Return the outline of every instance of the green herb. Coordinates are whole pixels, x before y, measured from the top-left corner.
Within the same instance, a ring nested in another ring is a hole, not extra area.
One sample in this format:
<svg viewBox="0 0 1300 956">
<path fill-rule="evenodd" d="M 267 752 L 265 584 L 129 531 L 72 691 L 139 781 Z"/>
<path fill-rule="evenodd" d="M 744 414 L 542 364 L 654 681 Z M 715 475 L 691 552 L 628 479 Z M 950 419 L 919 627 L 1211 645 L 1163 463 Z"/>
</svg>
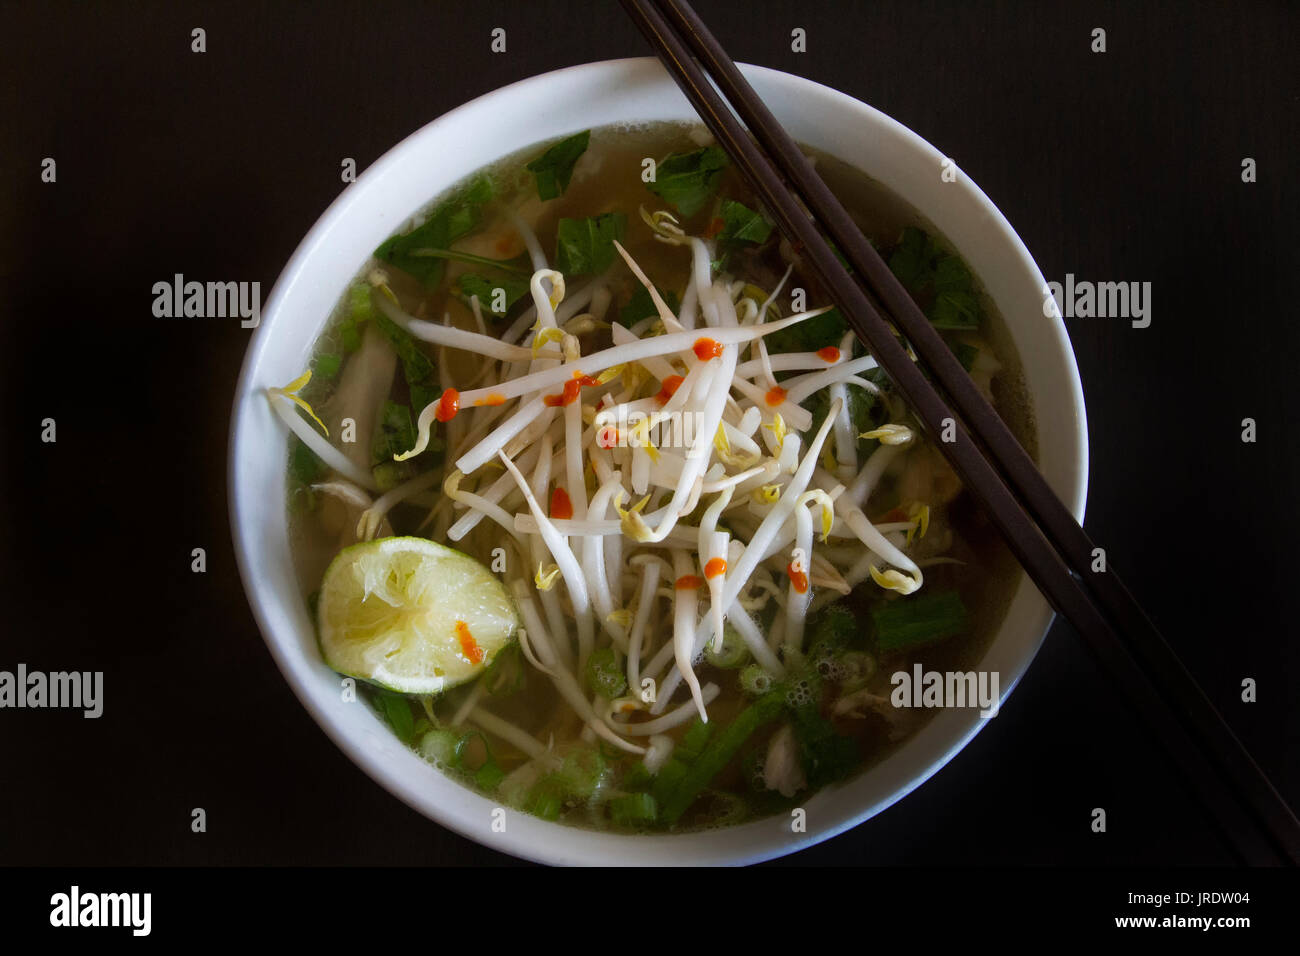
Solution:
<svg viewBox="0 0 1300 956">
<path fill-rule="evenodd" d="M 526 168 L 535 174 L 539 199 L 546 200 L 556 198 L 566 190 L 571 178 L 575 164 L 588 147 L 590 136 L 590 129 L 564 139 L 552 146 L 538 158 L 527 164 Z"/>
<path fill-rule="evenodd" d="M 914 227 L 907 227 L 889 259 L 889 266 L 935 327 L 942 329 L 978 329 L 981 319 L 981 309 L 971 273 L 960 257 L 946 251 L 924 232 Z"/>
<path fill-rule="evenodd" d="M 732 258 L 743 247 L 759 245 L 765 242 L 771 234 L 773 227 L 760 212 L 750 209 L 741 203 L 731 200 L 724 200 L 721 205 L 722 226 L 717 235 L 718 257 L 711 262 L 714 273 L 730 270 Z"/>
<path fill-rule="evenodd" d="M 376 691 L 377 703 L 382 715 L 400 740 L 406 744 L 412 743 L 414 736 L 414 721 L 408 697 L 383 690 Z"/>
<path fill-rule="evenodd" d="M 645 318 L 657 317 L 659 313 L 647 288 L 638 282 L 627 305 L 621 308 L 618 315 L 618 322 L 624 326 L 629 328 Z M 679 301 L 675 293 L 661 289 L 656 286 L 656 290 L 669 308 L 675 315 L 679 307 Z"/>
<path fill-rule="evenodd" d="M 494 696 L 509 696 L 523 687 L 526 680 L 526 672 L 518 642 L 508 645 L 499 652 L 487 669 L 482 678 L 484 686 L 488 693 Z"/>
<path fill-rule="evenodd" d="M 886 410 L 873 393 L 855 384 L 849 383 L 846 388 L 850 419 L 855 434 L 860 435 L 875 428 L 884 423 Z M 829 389 L 821 389 L 803 404 L 812 414 L 812 424 L 809 429 L 818 429 L 828 413 L 831 402 Z M 861 377 L 882 388 L 887 387 L 888 379 L 882 369 L 877 368 L 861 373 Z M 858 438 L 857 450 L 859 461 L 864 460 L 878 444 L 876 440 Z"/>
<path fill-rule="evenodd" d="M 595 748 L 581 748 L 570 753 L 566 756 L 561 767 L 555 774 L 558 783 L 562 785 L 564 797 L 585 801 L 595 794 L 605 780 L 607 773 L 607 763 Z"/>
<path fill-rule="evenodd" d="M 313 378 L 328 381 L 334 379 L 338 374 L 342 364 L 343 356 L 333 353 L 319 354 L 313 364 Z"/>
<path fill-rule="evenodd" d="M 610 819 L 617 825 L 629 828 L 648 825 L 657 820 L 658 806 L 654 797 L 647 793 L 632 793 L 612 799 L 609 804 Z"/>
<path fill-rule="evenodd" d="M 701 209 L 717 190 L 725 168 L 729 162 L 724 150 L 714 146 L 683 154 L 672 153 L 657 165 L 655 182 L 647 184 L 648 189 L 670 204 L 674 205 L 682 216 L 689 217 Z"/>
<path fill-rule="evenodd" d="M 623 239 L 626 231 L 626 216 L 621 213 L 606 213 L 598 216 L 581 219 L 560 218 L 557 228 L 556 269 L 568 276 L 602 273 L 612 265 L 617 254 L 613 245 L 614 241 Z"/>
<path fill-rule="evenodd" d="M 506 775 L 504 770 L 493 761 L 485 764 L 476 772 L 474 777 L 476 785 L 482 790 L 489 792 L 495 791 Z"/>
<path fill-rule="evenodd" d="M 469 731 L 460 738 L 455 745 L 453 766 L 472 775 L 477 786 L 481 789 L 488 791 L 494 791 L 506 774 L 498 765 L 484 736 L 477 731 Z M 470 767 L 468 761 L 470 745 L 476 740 L 481 743 L 484 757 L 477 767 Z"/>
<path fill-rule="evenodd" d="M 747 695 L 754 697 L 760 697 L 771 691 L 773 683 L 771 677 L 760 665 L 752 664 L 743 669 L 740 674 L 740 681 L 742 689 Z"/>
<path fill-rule="evenodd" d="M 523 276 L 530 275 L 530 260 L 525 252 L 512 259 L 495 259 L 455 250 L 430 248 L 411 250 L 410 256 L 425 258 L 431 257 L 462 262 L 469 264 L 483 266 Z"/>
<path fill-rule="evenodd" d="M 538 781 L 530 790 L 524 802 L 524 811 L 546 820 L 558 820 L 563 803 L 563 784 L 555 774 L 549 774 Z"/>
<path fill-rule="evenodd" d="M 705 723 L 697 717 L 691 726 L 682 737 L 674 752 L 675 757 L 685 763 L 691 763 L 701 754 L 715 727 L 714 723 Z"/>
<path fill-rule="evenodd" d="M 430 403 L 438 399 L 440 395 L 435 367 L 415 339 L 385 316 L 376 314 L 375 321 L 392 344 L 400 359 L 411 396 L 413 408 L 419 413 Z"/>
<path fill-rule="evenodd" d="M 518 300 L 529 293 L 530 279 L 503 278 L 491 279 L 475 274 L 463 274 L 458 279 L 460 294 L 468 303 L 471 298 L 477 296 L 482 309 L 497 315 L 505 315 Z M 504 297 L 503 308 L 497 310 L 498 299 Z M 501 296 L 496 292 L 501 289 Z"/>
<path fill-rule="evenodd" d="M 771 334 L 764 338 L 769 353 L 814 351 L 827 346 L 838 346 L 848 328 L 846 321 L 836 307 L 828 311 Z"/>
<path fill-rule="evenodd" d="M 870 612 L 877 648 L 883 652 L 920 647 L 956 635 L 967 628 L 967 610 L 956 591 L 934 592 L 896 598 Z"/>
<path fill-rule="evenodd" d="M 457 736 L 451 731 L 439 728 L 430 728 L 420 740 L 419 749 L 422 756 L 427 760 L 439 766 L 455 768 L 456 763 L 456 747 L 458 740 Z"/>
<path fill-rule="evenodd" d="M 853 739 L 838 733 L 830 722 L 820 715 L 816 706 L 811 705 L 791 709 L 791 725 L 800 750 L 801 765 L 809 788 L 814 790 L 847 777 L 860 763 L 858 748 Z"/>
<path fill-rule="evenodd" d="M 289 470 L 290 474 L 295 481 L 305 486 L 309 486 L 323 478 L 328 471 L 328 467 L 323 463 L 311 449 L 296 436 L 290 436 Z"/>
<path fill-rule="evenodd" d="M 618 664 L 614 648 L 604 647 L 593 652 L 588 658 L 586 668 L 587 683 L 591 690 L 608 699 L 612 699 L 621 696 L 627 688 L 626 675 Z"/>
<path fill-rule="evenodd" d="M 493 197 L 493 185 L 487 177 L 479 177 L 435 210 L 424 224 L 405 234 L 391 237 L 379 246 L 374 253 L 375 257 L 391 264 L 422 281 L 426 288 L 433 290 L 441 280 L 445 270 L 445 263 L 441 258 L 428 256 L 427 249 L 448 249 L 452 243 L 477 228 L 482 219 L 484 205 Z"/>
<path fill-rule="evenodd" d="M 824 607 L 809 618 L 806 628 L 806 641 L 810 648 L 822 644 L 837 648 L 844 648 L 858 642 L 858 636 L 861 628 L 853 612 L 844 601 L 838 601 Z"/>
<path fill-rule="evenodd" d="M 721 205 L 723 227 L 718 236 L 719 243 L 726 245 L 760 244 L 766 241 L 771 234 L 773 227 L 761 213 L 750 209 L 739 202 L 731 200 L 724 200 Z"/>
<path fill-rule="evenodd" d="M 637 791 L 644 790 L 650 786 L 653 781 L 654 777 L 642 761 L 638 761 L 635 765 L 628 770 L 620 783 L 620 788 L 629 791 Z"/>
<path fill-rule="evenodd" d="M 694 763 L 690 765 L 668 800 L 663 803 L 662 819 L 669 824 L 675 823 L 717 775 L 731 760 L 745 741 L 761 728 L 779 716 L 784 706 L 784 695 L 778 692 L 768 694 L 760 698 L 739 714 L 730 725 L 717 734 Z"/>
<path fill-rule="evenodd" d="M 750 655 L 749 649 L 737 630 L 729 623 L 725 623 L 722 644 L 720 649 L 715 650 L 713 639 L 709 640 L 705 648 L 705 657 L 711 665 L 724 669 L 735 669 L 741 667 L 749 661 Z"/>
<path fill-rule="evenodd" d="M 969 373 L 979 354 L 979 350 L 975 347 L 962 342 L 952 342 L 950 345 L 963 369 Z"/>
<path fill-rule="evenodd" d="M 390 461 L 395 455 L 403 453 L 414 446 L 416 438 L 416 431 L 409 406 L 386 400 L 383 404 L 379 427 L 375 433 L 372 450 L 372 460 L 376 462 Z"/>
<path fill-rule="evenodd" d="M 688 770 L 688 765 L 674 756 L 669 758 L 655 776 L 650 791 L 658 803 L 662 807 L 686 777 Z"/>
<path fill-rule="evenodd" d="M 361 325 L 375 316 L 376 310 L 372 300 L 372 287 L 367 283 L 355 283 L 349 288 L 347 298 L 347 309 L 338 328 L 338 335 L 344 354 L 351 354 L 360 347 L 362 339 Z"/>
<path fill-rule="evenodd" d="M 372 474 L 378 489 L 382 493 L 389 491 L 401 484 L 412 476 L 411 461 L 398 462 L 391 460 L 379 462 L 372 467 Z"/>
</svg>

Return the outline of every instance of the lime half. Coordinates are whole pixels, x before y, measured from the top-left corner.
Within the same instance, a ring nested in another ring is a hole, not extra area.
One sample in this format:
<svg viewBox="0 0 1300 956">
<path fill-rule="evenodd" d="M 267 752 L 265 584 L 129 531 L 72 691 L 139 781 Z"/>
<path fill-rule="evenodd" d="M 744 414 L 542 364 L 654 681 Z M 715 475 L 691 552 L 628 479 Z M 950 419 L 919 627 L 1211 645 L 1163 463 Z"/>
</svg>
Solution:
<svg viewBox="0 0 1300 956">
<path fill-rule="evenodd" d="M 463 553 L 419 537 L 391 537 L 350 546 L 339 553 L 325 572 L 317 608 L 319 640 L 326 663 L 339 673 L 362 679 L 401 693 L 435 694 L 477 677 L 513 638 L 519 623 L 515 607 L 505 588 L 484 565 Z"/>
</svg>

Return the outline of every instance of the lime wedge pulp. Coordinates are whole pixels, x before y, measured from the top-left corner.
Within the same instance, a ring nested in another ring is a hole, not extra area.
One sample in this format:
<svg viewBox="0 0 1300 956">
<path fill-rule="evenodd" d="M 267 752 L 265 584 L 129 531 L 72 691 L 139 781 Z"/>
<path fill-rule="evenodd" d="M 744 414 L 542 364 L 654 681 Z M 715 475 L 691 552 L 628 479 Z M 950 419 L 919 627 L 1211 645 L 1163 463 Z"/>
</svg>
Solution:
<svg viewBox="0 0 1300 956">
<path fill-rule="evenodd" d="M 435 694 L 477 677 L 513 639 L 519 622 L 513 602 L 501 582 L 481 563 L 462 553 L 420 537 L 391 537 L 353 545 L 340 552 L 326 570 L 317 605 L 318 636 L 325 661 L 333 670 L 404 694 Z"/>
</svg>

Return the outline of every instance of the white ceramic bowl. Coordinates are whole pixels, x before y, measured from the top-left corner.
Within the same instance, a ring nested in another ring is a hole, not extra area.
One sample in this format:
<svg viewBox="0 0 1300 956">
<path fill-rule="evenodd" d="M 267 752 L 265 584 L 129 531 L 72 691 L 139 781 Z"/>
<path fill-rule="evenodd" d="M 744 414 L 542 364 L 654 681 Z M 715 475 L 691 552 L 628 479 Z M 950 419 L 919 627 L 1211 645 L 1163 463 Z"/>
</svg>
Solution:
<svg viewBox="0 0 1300 956">
<path fill-rule="evenodd" d="M 789 819 L 777 817 L 720 830 L 684 835 L 629 836 L 578 830 L 507 810 L 502 833 L 492 827 L 497 803 L 464 788 L 406 749 L 366 706 L 341 700 L 339 678 L 321 660 L 307 609 L 296 584 L 286 535 L 286 432 L 263 396 L 263 388 L 291 381 L 306 365 L 313 342 L 346 286 L 375 247 L 420 208 L 464 176 L 528 145 L 591 127 L 626 122 L 697 119 L 692 108 L 656 60 L 645 58 L 587 64 L 524 80 L 475 100 L 433 121 L 390 150 L 339 196 L 303 240 L 279 278 L 248 351 L 235 396 L 230 449 L 230 503 L 236 552 L 249 601 L 274 658 L 298 697 L 337 745 L 375 780 L 418 811 L 473 840 L 517 856 L 556 864 L 739 864 L 779 856 L 831 837 L 882 811 L 930 777 L 978 732 L 983 723 L 974 709 L 944 709 L 885 761 L 848 783 L 819 793 L 806 802 L 807 832 L 792 834 Z M 1080 382 L 1064 324 L 1043 314 L 1045 280 L 1017 234 L 984 194 L 963 173 L 955 183 L 940 182 L 942 154 L 904 126 L 847 95 L 790 74 L 747 65 L 743 72 L 793 137 L 853 164 L 908 201 L 953 242 L 996 303 L 1020 352 L 1036 416 L 1040 465 L 1050 484 L 1081 520 L 1087 481 L 1086 423 Z M 1003 698 L 1012 691 L 1039 647 L 1053 615 L 1043 599 L 1023 577 L 1003 625 L 979 667 L 1000 673 Z"/>
</svg>

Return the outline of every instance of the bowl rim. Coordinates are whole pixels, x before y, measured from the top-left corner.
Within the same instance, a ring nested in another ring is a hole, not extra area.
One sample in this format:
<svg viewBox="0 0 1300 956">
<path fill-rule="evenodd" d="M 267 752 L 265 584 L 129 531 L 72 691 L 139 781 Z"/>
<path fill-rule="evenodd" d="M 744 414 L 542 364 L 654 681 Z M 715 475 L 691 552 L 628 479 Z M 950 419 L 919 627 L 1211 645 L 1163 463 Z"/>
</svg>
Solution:
<svg viewBox="0 0 1300 956">
<path fill-rule="evenodd" d="M 745 864 L 782 856 L 834 837 L 883 811 L 931 778 L 973 739 L 987 721 L 976 720 L 906 782 L 882 798 L 793 839 L 785 826 L 778 841 L 761 820 L 712 832 L 719 834 L 745 833 L 758 839 L 753 848 L 704 848 L 700 833 L 663 835 L 603 834 L 528 817 L 516 825 L 513 836 L 487 839 L 482 826 L 470 826 L 464 816 L 438 806 L 395 770 L 396 763 L 372 748 L 363 747 L 322 704 L 309 685 L 312 675 L 302 672 L 267 611 L 268 586 L 254 575 L 251 556 L 256 545 L 245 517 L 238 454 L 248 431 L 247 407 L 254 392 L 253 376 L 269 346 L 270 330 L 308 262 L 315 258 L 333 224 L 344 216 L 362 192 L 357 186 L 375 181 L 403 162 L 413 143 L 465 116 L 558 80 L 581 77 L 592 83 L 620 82 L 633 78 L 671 84 L 671 80 L 653 56 L 587 62 L 528 77 L 475 98 L 419 127 L 379 157 L 331 202 L 298 244 L 277 279 L 247 349 L 235 390 L 228 447 L 227 491 L 235 555 L 246 598 L 274 661 L 297 698 L 340 750 L 385 789 L 431 821 L 490 848 L 536 862 L 556 864 L 648 863 Z M 1074 463 L 1073 486 L 1063 498 L 1080 523 L 1086 507 L 1089 466 L 1086 413 L 1082 385 L 1067 330 L 1061 317 L 1042 315 L 1054 354 L 1049 357 L 1065 374 L 1062 399 L 1069 404 L 1076 426 L 1068 455 Z M 847 112 L 882 127 L 909 151 L 941 156 L 929 142 L 898 121 L 850 95 L 795 74 L 751 64 L 737 64 L 751 82 L 780 86 L 793 97 L 820 98 L 834 111 Z M 1046 289 L 1045 279 L 1019 235 L 979 186 L 963 173 L 960 184 L 1020 261 Z M 1039 651 L 1054 615 L 1044 599 L 1036 595 L 1043 608 L 1031 621 L 1038 638 L 1017 660 L 1010 680 L 1001 689 L 999 706 L 1003 705 Z M 493 803 L 447 777 L 442 778 L 482 804 Z M 408 217 L 435 197 L 430 194 L 404 214 Z M 499 153 L 503 157 L 521 148 L 517 146 Z M 905 750 L 915 735 L 894 752 Z"/>
</svg>

